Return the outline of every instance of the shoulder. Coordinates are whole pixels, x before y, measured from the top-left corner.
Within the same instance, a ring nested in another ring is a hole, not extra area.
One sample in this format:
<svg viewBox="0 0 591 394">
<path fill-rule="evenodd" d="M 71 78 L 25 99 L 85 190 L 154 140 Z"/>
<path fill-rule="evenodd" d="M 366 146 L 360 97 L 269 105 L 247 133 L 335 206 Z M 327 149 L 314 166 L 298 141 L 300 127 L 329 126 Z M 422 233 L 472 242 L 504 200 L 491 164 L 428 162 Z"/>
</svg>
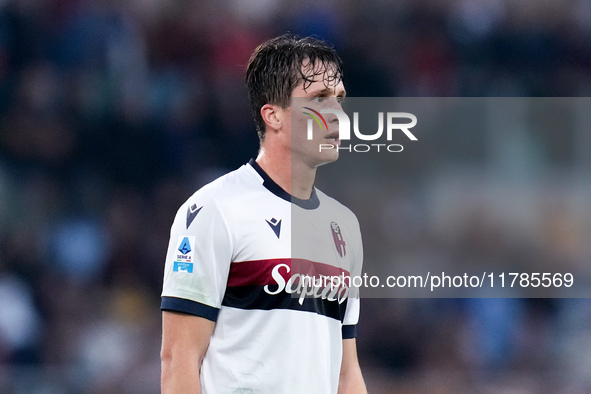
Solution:
<svg viewBox="0 0 591 394">
<path fill-rule="evenodd" d="M 241 198 L 248 198 L 257 188 L 257 183 L 260 183 L 254 170 L 247 165 L 244 165 L 239 168 L 226 174 L 203 186 L 191 195 L 179 208 L 175 218 L 175 222 L 183 222 L 188 229 L 194 219 L 198 214 L 201 218 L 210 220 L 216 218 L 227 216 L 228 213 L 234 209 Z"/>
<path fill-rule="evenodd" d="M 248 165 L 244 165 L 239 168 L 224 175 L 205 185 L 199 189 L 190 197 L 186 201 L 183 206 L 190 206 L 196 203 L 213 203 L 218 206 L 234 202 L 238 199 L 248 196 L 249 192 L 253 192 L 257 189 L 257 185 L 261 183 L 257 178 L 256 172 Z"/>
</svg>

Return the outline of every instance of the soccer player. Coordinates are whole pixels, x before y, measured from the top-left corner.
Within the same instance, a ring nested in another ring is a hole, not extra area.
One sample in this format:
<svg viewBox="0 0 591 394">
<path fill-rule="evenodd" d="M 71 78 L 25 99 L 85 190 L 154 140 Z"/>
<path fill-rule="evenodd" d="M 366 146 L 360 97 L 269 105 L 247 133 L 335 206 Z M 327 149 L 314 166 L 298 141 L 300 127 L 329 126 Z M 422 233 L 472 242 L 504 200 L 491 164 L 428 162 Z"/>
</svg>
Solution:
<svg viewBox="0 0 591 394">
<path fill-rule="evenodd" d="M 352 212 L 314 187 L 316 168 L 338 159 L 338 149 L 319 149 L 319 144 L 339 145 L 337 119 L 327 116 L 325 129 L 314 126 L 313 138 L 309 139 L 306 127 L 311 109 L 339 108 L 346 91 L 342 80 L 342 62 L 334 50 L 320 40 L 283 35 L 261 44 L 251 56 L 247 67 L 246 80 L 260 143 L 258 158 L 201 188 L 181 206 L 173 223 L 166 261 L 163 290 L 162 393 L 237 393 L 304 394 L 367 393 L 356 354 L 355 329 L 359 314 L 359 299 L 348 295 L 346 287 L 303 279 L 306 273 L 314 279 L 344 277 L 360 270 L 362 259 L 361 237 L 357 220 Z M 302 97 L 306 110 L 292 103 L 292 97 Z"/>
</svg>

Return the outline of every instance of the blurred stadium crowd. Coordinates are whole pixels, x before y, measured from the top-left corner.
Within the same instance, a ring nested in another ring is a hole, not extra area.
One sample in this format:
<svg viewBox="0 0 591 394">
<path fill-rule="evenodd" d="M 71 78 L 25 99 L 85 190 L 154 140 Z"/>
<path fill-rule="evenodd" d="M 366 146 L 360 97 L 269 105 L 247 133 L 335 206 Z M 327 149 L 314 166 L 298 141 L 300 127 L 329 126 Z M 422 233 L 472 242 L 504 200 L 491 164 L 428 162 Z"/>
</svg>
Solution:
<svg viewBox="0 0 591 394">
<path fill-rule="evenodd" d="M 396 2 L 233 0 L 227 2 L 139 0 L 134 2 L 70 0 L 1 0 L 0 5 L 0 393 L 159 393 L 160 286 L 169 228 L 178 206 L 199 186 L 255 156 L 258 146 L 243 82 L 244 67 L 252 50 L 263 40 L 288 31 L 302 35 L 314 34 L 333 43 L 345 62 L 345 82 L 349 96 L 588 96 L 591 92 L 591 0 L 548 1 L 458 0 L 441 2 L 406 0 Z M 366 300 L 360 326 L 359 350 L 369 387 L 376 393 L 541 392 L 585 393 L 591 391 L 591 304 L 586 300 L 394 300 Z M 479 259 L 513 257 L 512 243 L 497 242 L 502 236 L 474 211 L 467 211 L 468 226 L 457 229 L 456 258 Z M 558 213 L 552 217 L 549 252 L 588 263 L 589 222 L 577 227 Z M 376 202 L 391 208 L 392 218 L 415 230 L 422 219 L 404 197 L 416 185 L 401 177 L 402 186 Z M 392 252 L 435 254 L 436 245 L 408 247 L 417 238 L 390 238 Z M 364 239 L 375 239 L 380 234 L 364 233 Z"/>
</svg>

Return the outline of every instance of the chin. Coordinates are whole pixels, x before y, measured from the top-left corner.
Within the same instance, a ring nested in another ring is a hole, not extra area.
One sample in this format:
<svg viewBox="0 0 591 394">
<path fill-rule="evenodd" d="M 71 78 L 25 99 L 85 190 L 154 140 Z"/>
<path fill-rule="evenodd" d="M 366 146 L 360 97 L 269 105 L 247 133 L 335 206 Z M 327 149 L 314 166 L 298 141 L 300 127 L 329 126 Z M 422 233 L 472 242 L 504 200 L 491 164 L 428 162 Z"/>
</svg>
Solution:
<svg viewBox="0 0 591 394">
<path fill-rule="evenodd" d="M 332 163 L 338 160 L 339 156 L 339 152 L 337 151 L 328 151 L 330 152 L 325 152 L 322 156 L 319 161 L 319 166 L 327 164 Z"/>
</svg>

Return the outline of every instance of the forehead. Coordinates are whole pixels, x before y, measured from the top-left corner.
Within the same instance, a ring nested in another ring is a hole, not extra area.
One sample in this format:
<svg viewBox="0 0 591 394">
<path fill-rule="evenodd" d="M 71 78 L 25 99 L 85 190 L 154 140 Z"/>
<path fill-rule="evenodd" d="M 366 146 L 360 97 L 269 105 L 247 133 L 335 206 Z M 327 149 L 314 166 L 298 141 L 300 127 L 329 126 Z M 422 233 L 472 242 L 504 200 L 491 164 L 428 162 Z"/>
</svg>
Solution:
<svg viewBox="0 0 591 394">
<path fill-rule="evenodd" d="M 324 90 L 337 91 L 344 90 L 344 86 L 342 80 L 342 76 L 334 63 L 324 63 L 317 61 L 312 64 L 308 59 L 302 63 L 299 79 L 293 93 L 308 93 L 320 90 Z"/>
</svg>

